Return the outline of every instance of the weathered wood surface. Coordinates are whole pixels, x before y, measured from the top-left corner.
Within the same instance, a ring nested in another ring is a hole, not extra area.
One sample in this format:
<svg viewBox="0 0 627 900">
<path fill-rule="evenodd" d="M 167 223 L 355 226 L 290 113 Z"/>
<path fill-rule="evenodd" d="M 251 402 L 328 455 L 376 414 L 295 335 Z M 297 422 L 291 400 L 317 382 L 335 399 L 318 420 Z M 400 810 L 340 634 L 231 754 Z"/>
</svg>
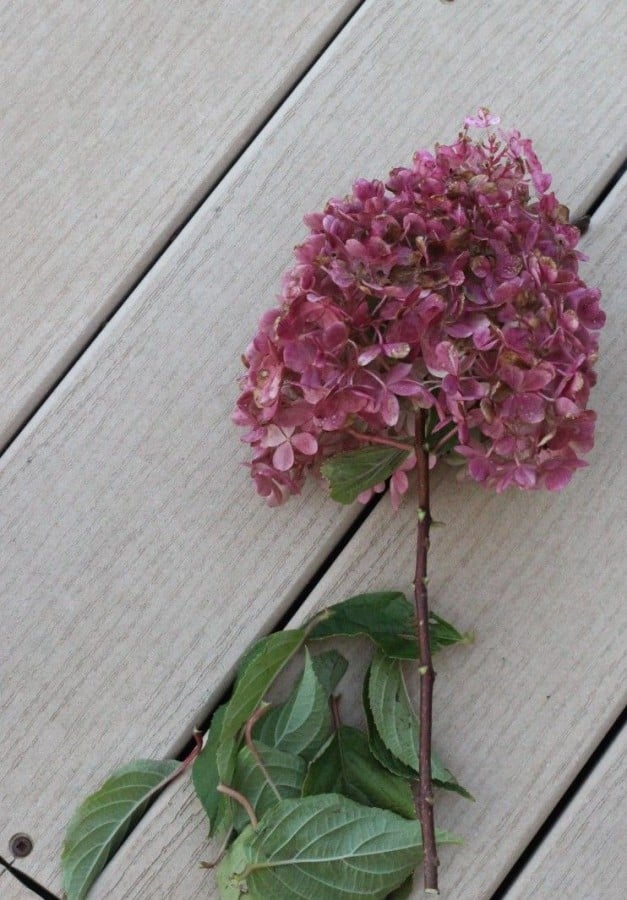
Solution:
<svg viewBox="0 0 627 900">
<path fill-rule="evenodd" d="M 627 743 L 627 729 L 623 728 L 550 833 L 541 845 L 506 896 L 508 900 L 529 900 L 533 898 L 592 898 L 600 900 L 624 900 L 627 882 Z"/>
<path fill-rule="evenodd" d="M 4 639 L 1 754 L 3 759 L 0 844 L 16 829 L 32 832 L 37 849 L 24 866 L 46 882 L 58 884 L 58 854 L 63 826 L 74 804 L 122 760 L 167 753 L 204 704 L 216 699 L 246 645 L 275 621 L 338 539 L 355 511 L 340 511 L 312 486 L 282 511 L 268 511 L 256 500 L 234 453 L 236 436 L 228 420 L 241 351 L 261 310 L 270 303 L 291 246 L 301 233 L 300 214 L 345 188 L 351 176 L 380 173 L 409 158 L 414 146 L 452 137 L 465 113 L 484 101 L 537 138 L 537 145 L 565 201 L 581 211 L 620 161 L 623 96 L 615 77 L 619 56 L 614 39 L 625 13 L 613 4 L 559 3 L 549 30 L 539 2 L 515 9 L 478 2 L 419 8 L 411 3 L 368 3 L 209 200 L 7 454 L 0 482 L 6 520 L 2 583 L 3 611 L 11 627 Z M 461 625 L 476 625 L 490 646 L 512 642 L 511 662 L 475 650 L 448 663 L 440 691 L 458 690 L 456 715 L 440 723 L 442 746 L 458 748 L 450 762 L 487 805 L 504 815 L 500 796 L 475 760 L 491 759 L 483 735 L 468 745 L 454 733 L 497 681 L 510 711 L 526 701 L 517 628 L 529 625 L 528 581 L 513 615 L 505 597 L 497 617 L 493 598 L 525 570 L 527 548 L 501 568 L 483 554 L 473 564 L 486 580 L 469 577 L 482 602 L 456 613 Z M 562 511 L 576 509 L 575 532 L 607 549 L 611 544 L 581 523 L 587 472 L 565 500 L 506 498 L 495 509 L 482 493 L 471 498 L 489 532 L 494 516 L 525 545 L 537 521 L 575 553 Z M 207 855 L 201 840 L 181 848 L 176 833 L 143 849 L 147 874 L 129 873 L 130 897 L 167 895 L 176 874 L 193 877 L 189 854 Z M 410 577 L 408 545 L 385 576 L 386 554 L 403 531 L 400 519 L 381 541 L 382 512 L 363 539 L 368 583 L 355 572 L 353 583 L 336 567 L 330 602 L 351 589 Z M 447 594 L 440 607 L 454 616 L 460 588 L 453 569 L 472 554 L 463 519 L 451 553 L 435 556 Z M 175 832 L 204 828 L 190 799 L 176 814 Z M 574 113 L 563 113 L 573 99 L 563 66 L 587 71 Z M 528 749 L 527 722 L 508 723 L 508 741 Z M 490 708 L 481 726 L 497 742 L 503 725 Z M 455 511 L 466 494 L 448 488 Z M 464 73 L 455 91 L 443 90 L 456 73 Z M 108 877 L 122 877 L 122 863 L 115 862 Z M 538 595 L 542 576 L 535 573 L 531 584 Z M 122 897 L 125 889 L 116 883 L 111 896 Z M 550 705 L 541 720 L 556 721 Z"/>
<path fill-rule="evenodd" d="M 13 433 L 198 202 L 359 0 L 243 3 L 193 0 L 159 4 L 150 0 L 94 2 L 29 0 L 1 3 L 0 116 L 2 123 L 0 206 L 2 261 L 0 272 L 0 445 Z"/>
<path fill-rule="evenodd" d="M 475 646 L 450 650 L 437 656 L 434 741 L 446 763 L 478 800 L 474 804 L 439 793 L 437 824 L 465 837 L 464 847 L 442 849 L 441 889 L 444 900 L 488 900 L 627 702 L 627 615 L 624 604 L 625 564 L 620 523 L 627 501 L 627 477 L 621 464 L 627 394 L 627 309 L 622 299 L 627 255 L 625 230 L 626 176 L 596 215 L 584 245 L 592 260 L 585 268 L 590 282 L 602 287 L 608 318 L 593 405 L 599 413 L 597 444 L 586 469 L 563 494 L 489 494 L 475 485 L 459 485 L 446 467 L 436 474 L 432 500 L 433 515 L 447 526 L 434 531 L 430 562 L 433 607 L 464 630 L 476 630 Z M 206 841 L 206 818 L 189 785 L 181 783 L 160 799 L 103 875 L 94 892 L 94 899 L 145 900 L 154 896 L 217 897 L 210 874 L 197 865 L 215 854 L 216 846 Z M 386 500 L 379 504 L 295 617 L 296 625 L 316 609 L 361 591 L 399 588 L 411 592 L 414 552 L 415 511 L 407 507 L 395 516 Z M 536 897 L 568 899 L 588 896 L 605 900 L 604 894 L 537 893 Z M 613 865 L 611 849 L 600 867 Z"/>
</svg>

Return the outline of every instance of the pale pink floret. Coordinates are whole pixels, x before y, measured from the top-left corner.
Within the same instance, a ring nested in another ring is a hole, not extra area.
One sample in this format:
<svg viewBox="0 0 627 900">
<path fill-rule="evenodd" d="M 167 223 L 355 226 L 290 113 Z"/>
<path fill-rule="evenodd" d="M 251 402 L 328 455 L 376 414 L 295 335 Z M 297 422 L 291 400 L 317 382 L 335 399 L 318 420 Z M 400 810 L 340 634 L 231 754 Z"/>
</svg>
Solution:
<svg viewBox="0 0 627 900">
<path fill-rule="evenodd" d="M 317 453 L 318 445 L 314 436 L 306 432 L 295 433 L 295 426 L 281 427 L 274 425 L 269 425 L 259 443 L 262 448 L 273 448 L 272 461 L 273 466 L 280 472 L 288 471 L 294 466 L 295 456 L 294 451 L 299 452 L 306 456 L 313 456 Z"/>
<path fill-rule="evenodd" d="M 329 455 L 367 445 L 370 436 L 411 446 L 416 408 L 433 409 L 432 463 L 454 434 L 457 452 L 469 477 L 499 491 L 509 488 L 560 490 L 584 463 L 579 456 L 592 448 L 595 416 L 586 407 L 595 378 L 598 333 L 606 318 L 599 306 L 600 293 L 579 279 L 578 230 L 568 223 L 568 212 L 549 191 L 550 176 L 544 172 L 530 142 L 517 132 L 493 133 L 498 120 L 484 108 L 468 119 L 456 143 L 415 154 L 412 167 L 393 169 L 386 182 L 357 180 L 351 194 L 306 217 L 310 233 L 295 251 L 296 263 L 285 275 L 278 306 L 264 315 L 244 358 L 247 368 L 234 418 L 252 449 L 251 471 L 259 492 L 274 506 L 299 489 L 307 472 L 316 471 Z M 408 488 L 408 473 L 416 462 L 412 453 L 392 475 L 390 497 L 396 508 Z M 471 139 L 469 127 L 485 129 L 482 140 Z M 385 486 L 379 484 L 359 497 L 364 501 Z"/>
</svg>

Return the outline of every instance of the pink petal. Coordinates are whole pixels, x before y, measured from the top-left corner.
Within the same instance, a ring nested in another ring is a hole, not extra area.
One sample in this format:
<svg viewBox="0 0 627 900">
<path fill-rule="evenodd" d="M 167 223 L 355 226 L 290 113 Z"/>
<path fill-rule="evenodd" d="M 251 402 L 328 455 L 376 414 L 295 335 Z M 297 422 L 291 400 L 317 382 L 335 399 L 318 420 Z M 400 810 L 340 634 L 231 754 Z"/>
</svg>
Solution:
<svg viewBox="0 0 627 900">
<path fill-rule="evenodd" d="M 555 408 L 558 415 L 565 417 L 575 417 L 580 411 L 580 409 L 574 401 L 566 397 L 559 397 L 555 403 Z"/>
<path fill-rule="evenodd" d="M 275 419 L 278 425 L 284 428 L 292 428 L 292 432 L 295 426 L 301 426 L 306 422 L 311 420 L 312 414 L 311 407 L 307 404 L 296 405 L 284 408 L 278 411 Z"/>
<path fill-rule="evenodd" d="M 407 380 L 396 382 L 390 389 L 398 396 L 414 396 L 423 395 L 425 390 L 423 386 L 413 381 Z"/>
<path fill-rule="evenodd" d="M 386 392 L 383 396 L 380 405 L 380 413 L 382 418 L 386 425 L 393 426 L 398 422 L 400 411 L 399 403 L 395 396 L 390 392 Z"/>
<path fill-rule="evenodd" d="M 543 389 L 552 381 L 555 376 L 555 371 L 552 365 L 548 364 L 540 364 L 540 365 L 524 374 L 524 391 L 535 391 Z"/>
<path fill-rule="evenodd" d="M 291 445 L 305 455 L 315 455 L 318 449 L 318 444 L 314 436 L 306 432 L 302 432 L 294 435 L 291 440 Z"/>
<path fill-rule="evenodd" d="M 407 476 L 403 470 L 397 470 L 392 476 L 390 484 L 390 494 L 392 506 L 395 510 L 399 509 L 402 501 L 403 495 L 407 492 L 409 484 Z"/>
<path fill-rule="evenodd" d="M 304 372 L 308 366 L 312 365 L 316 357 L 316 349 L 314 341 L 303 339 L 296 341 L 291 341 L 285 344 L 283 355 L 284 361 L 288 367 L 296 372 Z"/>
<path fill-rule="evenodd" d="M 459 367 L 459 361 L 457 352 L 451 342 L 443 341 L 436 346 L 435 353 L 436 359 L 445 373 L 457 374 Z"/>
<path fill-rule="evenodd" d="M 326 328 L 322 336 L 322 341 L 325 348 L 330 351 L 334 350 L 343 346 L 348 337 L 348 330 L 344 324 L 336 321 L 335 323 Z"/>
<path fill-rule="evenodd" d="M 468 470 L 470 475 L 475 481 L 482 482 L 486 480 L 490 474 L 490 464 L 485 458 L 477 457 L 469 461 Z"/>
<path fill-rule="evenodd" d="M 294 465 L 294 454 L 291 444 L 287 441 L 278 446 L 274 452 L 272 461 L 275 468 L 279 471 L 287 471 Z"/>
<path fill-rule="evenodd" d="M 464 400 L 475 400 L 484 398 L 489 392 L 489 388 L 487 384 L 478 381 L 472 378 L 464 378 L 461 382 L 461 393 Z"/>
<path fill-rule="evenodd" d="M 548 472 L 545 474 L 544 481 L 546 488 L 551 491 L 558 491 L 564 489 L 571 480 L 573 472 L 565 468 L 559 468 Z"/>
<path fill-rule="evenodd" d="M 541 397 L 531 394 L 522 394 L 517 398 L 516 407 L 517 413 L 521 420 L 532 424 L 536 424 L 543 421 L 545 417 L 545 404 Z"/>
<path fill-rule="evenodd" d="M 534 469 L 530 466 L 518 466 L 514 473 L 514 480 L 518 486 L 524 489 L 529 489 L 534 487 L 536 483 L 536 474 Z"/>
<path fill-rule="evenodd" d="M 475 330 L 470 322 L 461 322 L 459 323 L 455 323 L 446 326 L 446 331 L 449 336 L 456 338 L 463 338 L 471 336 Z"/>
<path fill-rule="evenodd" d="M 366 249 L 362 243 L 354 238 L 351 238 L 345 242 L 345 247 L 347 252 L 350 256 L 358 259 L 363 258 L 367 255 Z"/>
<path fill-rule="evenodd" d="M 468 127 L 486 128 L 500 123 L 500 117 L 490 114 L 488 107 L 480 107 L 476 116 L 466 116 L 463 123 Z"/>
<path fill-rule="evenodd" d="M 405 357 L 409 354 L 411 349 L 409 344 L 404 342 L 398 342 L 394 343 L 385 343 L 383 346 L 383 350 L 385 355 L 390 358 L 401 359 Z"/>
<path fill-rule="evenodd" d="M 360 354 L 357 361 L 360 366 L 366 366 L 377 357 L 381 354 L 381 347 L 378 345 L 372 345 L 372 346 L 365 348 Z"/>
<path fill-rule="evenodd" d="M 273 424 L 272 424 L 267 427 L 265 436 L 262 441 L 262 446 L 269 448 L 272 447 L 277 447 L 284 443 L 286 439 L 286 434 L 284 430 Z"/>
<path fill-rule="evenodd" d="M 412 365 L 409 363 L 398 363 L 390 369 L 385 378 L 386 384 L 390 386 L 403 379 L 412 371 Z"/>
</svg>

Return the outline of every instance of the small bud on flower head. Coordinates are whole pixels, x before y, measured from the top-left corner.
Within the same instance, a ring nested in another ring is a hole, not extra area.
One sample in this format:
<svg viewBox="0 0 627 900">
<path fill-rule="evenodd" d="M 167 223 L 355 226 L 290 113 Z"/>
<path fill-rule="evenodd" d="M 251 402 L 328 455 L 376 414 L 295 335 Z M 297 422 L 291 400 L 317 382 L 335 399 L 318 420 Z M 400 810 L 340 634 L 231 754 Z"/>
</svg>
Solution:
<svg viewBox="0 0 627 900">
<path fill-rule="evenodd" d="M 485 107 L 480 107 L 476 116 L 467 116 L 464 120 L 464 125 L 467 127 L 471 127 L 486 128 L 500 123 L 500 117 L 491 115 L 489 109 Z"/>
<path fill-rule="evenodd" d="M 329 200 L 323 212 L 306 216 L 309 234 L 295 250 L 295 265 L 285 274 L 278 307 L 265 314 L 244 358 L 246 369 L 234 418 L 252 449 L 251 472 L 259 493 L 274 506 L 299 489 L 308 471 L 317 472 L 329 456 L 379 443 L 402 446 L 413 441 L 416 408 L 430 409 L 434 447 L 454 448 L 467 476 L 501 492 L 508 487 L 557 490 L 565 486 L 593 443 L 595 413 L 586 409 L 595 374 L 599 330 L 604 323 L 599 291 L 586 285 L 579 277 L 578 229 L 568 223 L 568 210 L 549 192 L 550 176 L 544 172 L 530 142 L 516 131 L 493 133 L 499 119 L 484 108 L 468 118 L 456 143 L 416 153 L 411 167 L 393 169 L 386 183 L 359 179 L 348 197 Z M 405 453 L 392 476 L 391 500 L 396 507 L 409 487 L 407 473 L 415 464 L 415 455 Z M 470 128 L 489 129 L 480 141 L 470 138 Z M 383 485 L 359 493 L 364 501 Z M 439 443 L 441 433 L 454 438 Z"/>
</svg>

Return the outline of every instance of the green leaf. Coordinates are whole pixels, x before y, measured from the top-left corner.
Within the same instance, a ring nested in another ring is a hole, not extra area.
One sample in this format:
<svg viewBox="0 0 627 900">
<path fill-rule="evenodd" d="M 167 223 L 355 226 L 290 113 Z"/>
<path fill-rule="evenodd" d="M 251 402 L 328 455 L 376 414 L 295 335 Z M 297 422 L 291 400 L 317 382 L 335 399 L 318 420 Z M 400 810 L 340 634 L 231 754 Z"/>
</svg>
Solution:
<svg viewBox="0 0 627 900">
<path fill-rule="evenodd" d="M 363 687 L 363 704 L 367 727 L 369 744 L 373 755 L 383 767 L 393 774 L 406 779 L 415 779 L 418 775 L 412 768 L 399 761 L 389 750 L 383 741 L 375 725 L 369 698 L 370 666 L 366 674 Z"/>
<path fill-rule="evenodd" d="M 327 696 L 331 695 L 344 675 L 348 667 L 348 661 L 340 653 L 335 650 L 329 650 L 311 657 L 313 669 L 318 680 L 322 686 Z"/>
<path fill-rule="evenodd" d="M 316 676 L 312 659 L 307 650 L 303 673 L 301 678 L 288 699 L 284 704 L 272 710 L 263 717 L 253 731 L 253 736 L 255 740 L 289 753 L 301 755 L 308 760 L 313 758 L 324 744 L 330 734 L 332 722 L 327 693 Z"/>
<path fill-rule="evenodd" d="M 384 481 L 393 474 L 402 462 L 408 457 L 409 451 L 395 449 L 382 446 L 374 446 L 341 453 L 331 457 L 322 467 L 322 474 L 329 482 L 331 498 L 342 504 L 349 504 L 355 501 L 360 493 Z"/>
<path fill-rule="evenodd" d="M 349 636 L 366 635 L 388 656 L 395 659 L 417 659 L 418 653 L 414 623 L 416 618 L 414 608 L 403 593 L 395 591 L 373 593 L 357 595 L 324 610 L 311 619 L 316 623 L 309 633 L 307 638 L 316 640 L 336 636 Z M 460 634 L 451 624 L 431 612 L 429 627 L 432 653 L 457 642 L 468 642 L 468 636 Z"/>
<path fill-rule="evenodd" d="M 245 889 L 245 883 L 238 880 L 237 873 L 243 872 L 249 863 L 250 853 L 250 843 L 256 833 L 248 827 L 241 836 L 233 842 L 216 871 L 216 880 L 221 900 L 239 900 Z M 246 894 L 245 900 L 250 900 L 250 895 Z"/>
<path fill-rule="evenodd" d="M 367 736 L 357 729 L 342 725 L 322 752 L 310 765 L 303 789 L 303 795 L 334 793 L 341 794 L 367 806 L 371 805 L 387 809 L 409 819 L 416 818 L 415 808 L 410 783 L 405 779 L 389 773 L 374 757 L 369 746 Z"/>
<path fill-rule="evenodd" d="M 302 628 L 274 633 L 264 638 L 251 648 L 246 656 L 224 716 L 217 753 L 217 767 L 220 780 L 227 783 L 232 771 L 233 743 L 238 733 L 258 706 L 268 689 L 287 662 L 304 643 L 305 632 Z"/>
<path fill-rule="evenodd" d="M 399 662 L 386 657 L 381 653 L 375 653 L 371 667 L 369 685 L 369 701 L 375 727 L 388 750 L 399 760 L 417 773 L 419 769 L 419 760 L 418 747 L 419 739 L 418 724 L 409 698 Z"/>
<path fill-rule="evenodd" d="M 351 636 L 366 635 L 388 655 L 396 658 L 411 659 L 416 657 L 416 640 L 413 623 L 414 619 L 414 609 L 401 591 L 361 594 L 329 607 L 315 617 L 316 624 L 308 634 L 308 639 L 320 639 L 338 636 Z"/>
<path fill-rule="evenodd" d="M 218 826 L 225 827 L 231 824 L 232 813 L 231 800 L 218 792 L 217 788 L 220 781 L 217 764 L 217 751 L 227 707 L 223 705 L 216 709 L 213 715 L 205 746 L 195 761 L 192 768 L 192 781 L 196 792 L 207 814 L 209 821 L 209 835 L 219 830 Z M 229 783 L 235 766 L 236 744 L 232 742 L 232 758 L 228 761 L 225 779 Z"/>
<path fill-rule="evenodd" d="M 369 898 L 380 900 L 409 877 L 422 858 L 420 825 L 384 810 L 365 807 L 339 795 L 330 794 L 283 801 L 275 806 L 262 818 L 257 829 L 247 828 L 234 843 L 219 867 L 218 880 L 223 900 L 237 900 L 244 892 L 247 900 L 294 900 L 301 897 L 328 900 Z"/>
<path fill-rule="evenodd" d="M 83 900 L 98 875 L 142 816 L 161 783 L 181 765 L 177 760 L 137 760 L 115 771 L 95 793 L 91 795 L 80 805 L 67 828 L 62 855 L 62 867 L 67 900 Z"/>
<path fill-rule="evenodd" d="M 472 633 L 460 633 L 453 625 L 431 611 L 429 615 L 429 629 L 431 649 L 433 653 L 458 643 L 463 643 L 467 644 L 472 642 L 473 638 Z"/>
<path fill-rule="evenodd" d="M 415 773 L 419 773 L 419 729 L 415 714 L 409 698 L 399 661 L 390 659 L 378 651 L 373 660 L 368 681 L 368 702 L 372 717 L 372 723 L 389 753 L 404 765 L 412 769 Z M 450 771 L 446 769 L 436 753 L 432 752 L 431 759 L 432 779 L 437 786 L 454 791 L 470 799 L 474 799 L 457 781 Z"/>
<path fill-rule="evenodd" d="M 261 759 L 268 775 L 283 799 L 300 797 L 306 773 L 306 763 L 301 757 L 255 742 L 255 748 Z M 232 786 L 249 800 L 258 818 L 262 817 L 270 807 L 276 805 L 278 798 L 248 747 L 243 747 L 238 754 Z M 233 825 L 238 832 L 242 832 L 249 822 L 247 814 L 239 805 L 235 804 Z"/>
<path fill-rule="evenodd" d="M 432 781 L 435 786 L 448 791 L 456 793 L 464 798 L 474 802 L 475 798 L 469 791 L 460 784 L 456 778 L 441 762 L 434 752 L 432 752 Z M 434 761 L 437 761 L 437 768 Z"/>
</svg>

